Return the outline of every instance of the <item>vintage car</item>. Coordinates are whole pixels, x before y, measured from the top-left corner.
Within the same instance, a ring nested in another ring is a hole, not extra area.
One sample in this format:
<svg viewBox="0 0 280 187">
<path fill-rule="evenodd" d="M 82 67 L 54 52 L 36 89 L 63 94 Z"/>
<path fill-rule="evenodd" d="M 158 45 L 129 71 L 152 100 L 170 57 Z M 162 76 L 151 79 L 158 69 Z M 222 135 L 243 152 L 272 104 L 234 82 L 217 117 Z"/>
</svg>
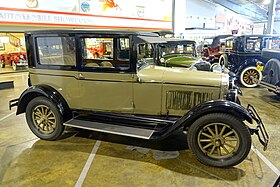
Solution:
<svg viewBox="0 0 280 187">
<path fill-rule="evenodd" d="M 66 126 L 151 140 L 156 140 L 168 137 L 176 130 L 183 130 L 187 132 L 187 143 L 199 161 L 209 166 L 222 167 L 229 167 L 240 163 L 245 159 L 251 149 L 251 135 L 257 134 L 265 150 L 269 139 L 262 121 L 252 106 L 245 108 L 237 103 L 238 99 L 237 95 L 238 89 L 230 79 L 228 74 L 189 70 L 188 68 L 170 68 L 156 65 L 159 44 L 167 43 L 166 39 L 160 37 L 154 33 L 143 33 L 128 31 L 58 30 L 48 31 L 25 32 L 29 70 L 29 88 L 24 91 L 19 98 L 10 101 L 10 108 L 17 106 L 17 114 L 25 113 L 28 125 L 33 133 L 40 138 L 46 140 L 56 140 L 61 136 Z M 92 55 L 92 48 L 103 48 L 102 52 L 97 55 Z M 244 123 L 256 124 L 256 128 L 251 128 Z"/>
<path fill-rule="evenodd" d="M 159 46 L 159 58 L 157 59 L 160 59 L 159 65 L 162 65 L 168 67 L 180 67 L 189 68 L 194 70 L 205 71 L 210 71 L 210 66 L 212 65 L 208 62 L 201 59 L 197 57 L 196 46 L 196 42 L 191 40 L 180 39 L 174 38 L 166 38 L 167 43 L 161 43 Z"/>
<path fill-rule="evenodd" d="M 246 87 L 255 87 L 258 85 L 255 80 L 262 80 L 262 71 L 268 59 L 261 57 L 262 50 L 275 41 L 279 41 L 280 37 L 279 36 L 263 35 L 244 35 L 242 36 L 230 37 L 226 39 L 226 47 L 225 54 L 220 57 L 219 63 L 226 66 L 231 71 L 235 73 L 239 80 L 242 85 Z M 279 43 L 278 46 L 279 49 Z"/>
<path fill-rule="evenodd" d="M 26 56 L 26 52 L 12 52 L 14 53 L 9 53 L 10 60 L 12 68 L 15 70 L 19 70 L 26 69 L 28 65 Z"/>
<path fill-rule="evenodd" d="M 203 47 L 201 56 L 205 58 L 205 60 L 206 60 L 212 64 L 219 62 L 219 60 L 220 56 L 224 53 L 224 49 L 223 49 L 225 45 L 225 39 L 233 35 L 218 35 L 218 36 L 207 38 L 204 39 L 204 45 Z"/>
<path fill-rule="evenodd" d="M 262 81 L 259 81 L 260 85 L 264 87 L 268 88 L 268 90 L 273 92 L 279 96 L 280 96 L 280 50 L 279 48 L 280 44 L 280 40 L 279 40 L 271 43 L 270 44 L 270 49 L 267 48 L 262 50 L 262 59 L 267 62 L 264 68 L 263 73 L 263 77 Z M 276 46 L 275 43 L 278 43 Z"/>
</svg>

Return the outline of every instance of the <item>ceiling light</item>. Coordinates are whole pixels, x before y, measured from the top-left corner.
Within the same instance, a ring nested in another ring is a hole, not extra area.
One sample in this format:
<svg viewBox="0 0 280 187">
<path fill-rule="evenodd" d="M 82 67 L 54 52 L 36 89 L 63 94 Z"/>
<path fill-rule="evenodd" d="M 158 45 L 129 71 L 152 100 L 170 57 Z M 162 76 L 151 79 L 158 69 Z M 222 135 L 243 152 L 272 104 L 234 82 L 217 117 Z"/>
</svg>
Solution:
<svg viewBox="0 0 280 187">
<path fill-rule="evenodd" d="M 271 0 L 264 0 L 263 3 L 265 5 L 266 5 L 270 4 Z"/>
</svg>

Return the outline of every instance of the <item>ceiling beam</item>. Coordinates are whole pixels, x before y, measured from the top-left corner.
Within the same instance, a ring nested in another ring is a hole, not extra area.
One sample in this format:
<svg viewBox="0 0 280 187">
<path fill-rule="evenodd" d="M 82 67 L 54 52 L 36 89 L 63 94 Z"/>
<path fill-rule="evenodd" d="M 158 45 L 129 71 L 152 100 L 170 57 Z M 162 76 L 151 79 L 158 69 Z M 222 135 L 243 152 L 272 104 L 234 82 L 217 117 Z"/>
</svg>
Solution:
<svg viewBox="0 0 280 187">
<path fill-rule="evenodd" d="M 251 9 L 235 1 L 236 2 L 229 0 L 211 0 L 211 1 L 224 7 L 231 10 L 236 13 L 242 15 L 250 17 L 257 20 L 266 20 L 268 19 L 267 12 L 264 10 L 259 11 L 259 9 L 257 10 Z M 256 8 L 258 7 L 255 4 Z M 205 0 L 207 1 L 209 0 Z M 253 3 L 252 5 L 254 5 Z"/>
</svg>

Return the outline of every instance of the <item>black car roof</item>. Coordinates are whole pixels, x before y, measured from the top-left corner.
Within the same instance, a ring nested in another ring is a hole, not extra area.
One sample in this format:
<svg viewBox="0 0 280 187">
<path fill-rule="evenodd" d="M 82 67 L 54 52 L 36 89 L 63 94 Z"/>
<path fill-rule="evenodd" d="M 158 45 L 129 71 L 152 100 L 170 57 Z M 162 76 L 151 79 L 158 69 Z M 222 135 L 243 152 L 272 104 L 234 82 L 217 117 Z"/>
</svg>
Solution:
<svg viewBox="0 0 280 187">
<path fill-rule="evenodd" d="M 151 36 L 158 37 L 159 35 L 158 33 L 148 32 L 135 31 L 117 30 L 105 30 L 87 29 L 68 29 L 66 30 L 40 30 L 30 31 L 26 31 L 25 34 L 67 34 L 71 33 L 74 34 L 112 34 L 129 35 L 136 35 L 147 36 Z"/>
</svg>

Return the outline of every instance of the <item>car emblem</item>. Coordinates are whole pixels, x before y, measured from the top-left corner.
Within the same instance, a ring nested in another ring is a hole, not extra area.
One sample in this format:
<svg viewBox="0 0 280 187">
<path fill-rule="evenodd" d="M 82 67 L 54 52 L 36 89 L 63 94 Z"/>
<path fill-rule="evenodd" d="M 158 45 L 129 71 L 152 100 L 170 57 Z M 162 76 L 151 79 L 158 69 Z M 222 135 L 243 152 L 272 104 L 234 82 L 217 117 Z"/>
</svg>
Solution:
<svg viewBox="0 0 280 187">
<path fill-rule="evenodd" d="M 25 2 L 26 6 L 30 8 L 34 8 L 37 7 L 38 3 L 38 0 L 25 0 Z"/>
<path fill-rule="evenodd" d="M 85 1 L 81 3 L 81 10 L 86 13 L 88 13 L 90 10 L 90 6 L 88 2 Z"/>
</svg>

